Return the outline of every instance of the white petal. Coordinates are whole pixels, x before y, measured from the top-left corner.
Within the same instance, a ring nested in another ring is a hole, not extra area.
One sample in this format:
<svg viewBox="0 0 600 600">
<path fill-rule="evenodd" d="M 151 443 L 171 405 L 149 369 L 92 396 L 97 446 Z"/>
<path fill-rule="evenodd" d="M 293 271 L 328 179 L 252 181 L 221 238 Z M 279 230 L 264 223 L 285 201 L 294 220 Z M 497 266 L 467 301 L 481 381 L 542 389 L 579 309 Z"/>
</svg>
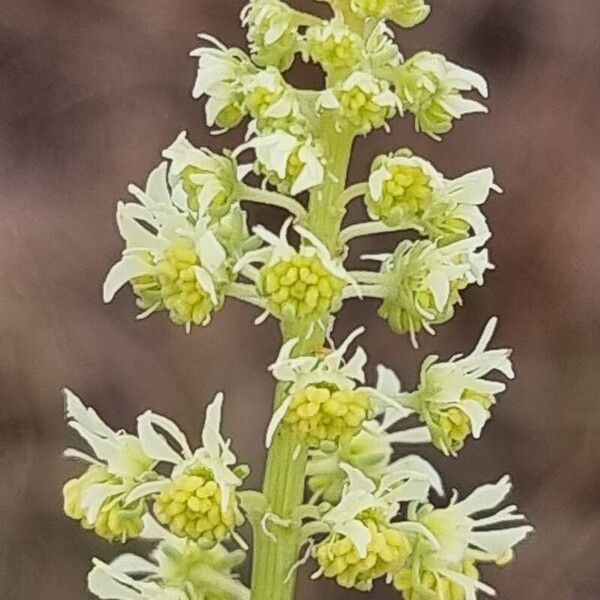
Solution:
<svg viewBox="0 0 600 600">
<path fill-rule="evenodd" d="M 521 526 L 519 527 L 501 529 L 492 531 L 472 532 L 469 536 L 469 542 L 479 548 L 496 556 L 500 556 L 504 554 L 523 540 L 534 529 L 530 526 Z"/>
<path fill-rule="evenodd" d="M 376 201 L 380 201 L 382 196 L 383 190 L 383 186 L 384 182 L 390 179 L 390 174 L 386 168 L 382 167 L 377 170 L 371 173 L 368 182 L 369 188 L 369 192 L 372 198 Z"/>
<path fill-rule="evenodd" d="M 127 505 L 132 504 L 138 500 L 145 497 L 154 495 L 161 492 L 169 483 L 168 480 L 163 480 L 159 481 L 154 481 L 141 484 L 136 486 L 126 497 L 124 503 Z"/>
<path fill-rule="evenodd" d="M 221 447 L 223 443 L 223 439 L 220 432 L 222 412 L 222 406 L 224 397 L 222 393 L 217 393 L 212 402 L 206 409 L 204 426 L 202 432 L 202 440 L 203 448 L 213 457 L 219 456 Z"/>
<path fill-rule="evenodd" d="M 392 433 L 388 435 L 388 440 L 391 443 L 399 443 L 414 444 L 427 443 L 431 442 L 431 434 L 429 430 L 426 426 L 418 427 Z"/>
<path fill-rule="evenodd" d="M 112 267 L 106 277 L 103 287 L 103 299 L 105 303 L 110 302 L 121 287 L 134 278 L 148 273 L 149 269 L 149 265 L 136 256 L 125 256 L 117 263 Z"/>
<path fill-rule="evenodd" d="M 81 497 L 81 504 L 85 511 L 86 519 L 91 523 L 95 523 L 98 517 L 100 510 L 105 502 L 109 499 L 118 495 L 123 492 L 125 488 L 122 484 L 113 484 L 99 483 L 87 486 L 84 490 Z"/>
<path fill-rule="evenodd" d="M 439 474 L 433 466 L 428 461 L 417 455 L 408 455 L 395 461 L 393 465 L 395 468 L 414 471 L 422 474 L 439 496 L 444 496 L 444 490 L 442 480 Z"/>
<path fill-rule="evenodd" d="M 142 518 L 144 526 L 140 536 L 142 539 L 155 540 L 167 540 L 172 544 L 174 539 L 181 541 L 181 538 L 177 538 L 168 530 L 158 523 L 154 517 L 149 513 L 145 513 Z"/>
<path fill-rule="evenodd" d="M 340 468 L 347 474 L 347 490 L 354 492 L 358 491 L 368 493 L 374 492 L 376 486 L 372 480 L 364 475 L 362 471 L 346 463 L 341 463 Z"/>
<path fill-rule="evenodd" d="M 461 573 L 448 569 L 440 569 L 439 573 L 448 579 L 457 583 L 462 586 L 465 591 L 467 600 L 475 600 L 475 590 L 479 590 L 491 596 L 495 596 L 496 594 L 495 590 L 488 585 L 475 579 L 473 579 Z"/>
<path fill-rule="evenodd" d="M 208 231 L 201 235 L 196 244 L 196 248 L 201 260 L 202 264 L 209 272 L 213 272 L 220 268 L 226 259 L 226 253 L 223 247 L 218 241 L 212 232 Z"/>
<path fill-rule="evenodd" d="M 119 556 L 110 563 L 110 567 L 123 573 L 138 574 L 151 574 L 157 572 L 157 565 L 137 555 L 131 553 L 127 553 Z"/>
<path fill-rule="evenodd" d="M 433 270 L 426 278 L 424 282 L 427 287 L 431 290 L 437 310 L 442 312 L 448 301 L 450 290 L 450 284 L 447 275 L 441 271 Z"/>
<path fill-rule="evenodd" d="M 188 458 L 192 455 L 190 449 L 184 434 L 172 421 L 151 411 L 147 411 L 138 418 L 137 432 L 143 449 L 146 454 L 155 460 L 175 464 L 181 463 L 182 458 Z M 175 451 L 163 436 L 156 430 L 156 426 L 162 429 L 170 435 L 179 445 L 181 449 L 181 454 Z"/>
<path fill-rule="evenodd" d="M 367 362 L 367 357 L 366 353 L 362 347 L 358 347 L 355 353 L 342 369 L 344 375 L 361 383 L 365 382 L 364 368 Z"/>
<path fill-rule="evenodd" d="M 63 391 L 65 401 L 66 419 L 72 419 L 80 424 L 91 433 L 105 437 L 115 437 L 116 435 L 114 431 L 108 427 L 98 415 L 94 409 L 85 406 L 79 398 L 70 389 L 66 388 Z"/>
<path fill-rule="evenodd" d="M 512 484 L 508 475 L 504 475 L 496 484 L 486 484 L 476 489 L 468 496 L 456 505 L 464 514 L 470 515 L 493 508 L 503 501 L 510 492 L 512 488 Z"/>
<path fill-rule="evenodd" d="M 146 186 L 146 194 L 155 202 L 166 204 L 170 203 L 170 195 L 167 183 L 167 178 L 168 162 L 161 162 L 160 165 L 151 172 L 148 178 Z"/>
<path fill-rule="evenodd" d="M 465 400 L 456 406 L 459 408 L 467 415 L 471 423 L 472 434 L 475 439 L 479 439 L 482 431 L 487 421 L 490 417 L 490 412 L 477 402 Z"/>
<path fill-rule="evenodd" d="M 360 558 L 363 558 L 367 556 L 367 548 L 371 540 L 371 533 L 367 526 L 360 522 L 355 520 L 351 520 L 336 528 L 338 532 L 349 538 L 353 543 Z"/>
<path fill-rule="evenodd" d="M 376 388 L 378 392 L 390 398 L 395 398 L 400 394 L 401 388 L 401 384 L 397 375 L 390 369 L 382 365 L 377 365 L 377 384 Z"/>
<path fill-rule="evenodd" d="M 286 413 L 290 406 L 292 401 L 292 397 L 288 396 L 274 412 L 267 429 L 265 443 L 267 448 L 270 448 L 274 436 L 280 424 L 284 418 Z"/>
<path fill-rule="evenodd" d="M 115 580 L 104 567 L 97 564 L 88 575 L 88 587 L 90 592 L 102 600 L 143 600 L 141 593 Z"/>
</svg>

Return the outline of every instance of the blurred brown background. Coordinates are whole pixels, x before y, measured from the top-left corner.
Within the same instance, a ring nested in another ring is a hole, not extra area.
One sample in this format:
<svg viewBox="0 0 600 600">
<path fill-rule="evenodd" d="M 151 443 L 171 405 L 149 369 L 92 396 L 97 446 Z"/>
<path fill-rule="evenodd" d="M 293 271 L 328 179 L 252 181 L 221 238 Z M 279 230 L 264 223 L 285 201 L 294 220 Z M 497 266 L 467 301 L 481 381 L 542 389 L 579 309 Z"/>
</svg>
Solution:
<svg viewBox="0 0 600 600">
<path fill-rule="evenodd" d="M 202 124 L 202 106 L 189 98 L 196 65 L 186 57 L 199 31 L 209 31 L 229 43 L 243 43 L 237 20 L 242 0 L 3 0 L 0 4 L 0 522 L 0 598 L 10 600 L 86 598 L 84 579 L 91 555 L 108 558 L 113 551 L 61 515 L 61 482 L 77 473 L 77 466 L 60 459 L 61 450 L 75 439 L 63 426 L 60 387 L 68 385 L 101 411 L 111 424 L 133 426 L 135 416 L 148 407 L 172 415 L 196 439 L 201 411 L 217 389 L 226 391 L 226 432 L 234 437 L 237 454 L 255 466 L 252 483 L 258 486 L 263 455 L 262 438 L 270 407 L 271 381 L 264 368 L 277 349 L 276 324 L 253 327 L 254 310 L 231 301 L 208 328 L 186 336 L 161 314 L 139 324 L 129 292 L 122 293 L 111 306 L 102 306 L 100 282 L 122 247 L 114 226 L 114 209 L 130 181 L 142 183 L 164 147 L 185 127 L 197 144 L 236 144 L 236 135 L 211 140 Z M 491 116 L 466 118 L 441 145 L 413 134 L 409 120 L 397 124 L 389 136 L 378 134 L 358 146 L 352 180 L 364 179 L 372 155 L 409 144 L 451 177 L 491 163 L 506 194 L 492 198 L 486 208 L 495 236 L 490 245 L 498 269 L 489 275 L 486 288 L 469 290 L 457 318 L 415 352 L 374 316 L 375 304 L 348 305 L 337 336 L 362 323 L 369 325 L 365 342 L 374 363 L 384 361 L 398 369 L 408 386 L 413 385 L 421 357 L 434 350 L 446 355 L 470 348 L 490 314 L 502 316 L 497 342 L 514 346 L 518 377 L 500 402 L 482 440 L 468 445 L 457 461 L 429 453 L 451 486 L 464 490 L 508 472 L 515 476 L 515 498 L 537 527 L 537 533 L 522 547 L 515 565 L 486 574 L 505 600 L 594 600 L 600 597 L 600 368 L 600 269 L 598 263 L 600 160 L 600 4 L 595 0 L 437 0 L 428 23 L 399 37 L 406 55 L 422 47 L 435 48 L 489 76 Z M 326 582 L 308 583 L 304 572 L 298 598 L 359 598 Z M 294 80 L 313 81 L 315 71 L 302 68 Z M 395 595 L 382 586 L 372 596 L 384 600 Z"/>
</svg>

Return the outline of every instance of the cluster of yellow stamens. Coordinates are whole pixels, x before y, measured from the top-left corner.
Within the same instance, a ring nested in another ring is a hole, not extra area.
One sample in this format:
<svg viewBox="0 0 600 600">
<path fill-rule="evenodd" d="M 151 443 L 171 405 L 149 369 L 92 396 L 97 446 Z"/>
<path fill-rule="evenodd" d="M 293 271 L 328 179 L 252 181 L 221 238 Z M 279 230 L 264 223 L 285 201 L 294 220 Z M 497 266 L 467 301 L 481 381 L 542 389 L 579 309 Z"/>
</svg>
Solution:
<svg viewBox="0 0 600 600">
<path fill-rule="evenodd" d="M 160 522 L 165 525 L 176 535 L 196 540 L 200 538 L 217 542 L 228 538 L 234 527 L 241 524 L 242 519 L 237 507 L 237 500 L 232 492 L 227 504 L 227 508 L 223 511 L 221 507 L 221 490 L 211 471 L 201 467 L 193 467 L 184 473 L 175 477 L 167 488 L 163 490 L 156 499 L 154 506 L 155 515 Z"/>
</svg>

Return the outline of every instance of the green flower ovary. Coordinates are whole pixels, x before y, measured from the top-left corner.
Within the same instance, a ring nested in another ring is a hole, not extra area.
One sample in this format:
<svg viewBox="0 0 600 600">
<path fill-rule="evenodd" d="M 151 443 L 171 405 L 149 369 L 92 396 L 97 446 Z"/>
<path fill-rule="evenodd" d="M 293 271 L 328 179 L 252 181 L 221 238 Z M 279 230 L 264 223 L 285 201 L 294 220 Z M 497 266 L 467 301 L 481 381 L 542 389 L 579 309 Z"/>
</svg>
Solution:
<svg viewBox="0 0 600 600">
<path fill-rule="evenodd" d="M 401 592 L 404 600 L 465 600 L 465 593 L 463 588 L 458 584 L 432 571 L 424 569 L 417 573 L 418 579 L 415 586 L 415 570 L 411 568 L 404 568 L 396 573 L 393 580 L 394 587 Z M 475 580 L 479 580 L 479 573 L 472 560 L 466 560 L 458 568 L 453 568 L 468 577 Z"/>
<path fill-rule="evenodd" d="M 454 455 L 464 446 L 466 439 L 472 432 L 471 422 L 466 413 L 456 406 L 452 406 L 443 410 L 428 411 L 427 406 L 421 414 L 421 421 L 427 424 L 430 430 L 433 444 L 436 448 Z M 460 400 L 467 400 L 476 402 L 488 411 L 492 405 L 493 401 L 491 396 L 475 392 L 471 390 L 464 390 Z"/>
<path fill-rule="evenodd" d="M 298 47 L 298 38 L 297 31 L 294 27 L 290 27 L 280 35 L 278 39 L 271 43 L 265 43 L 265 35 L 270 26 L 268 18 L 260 26 L 252 28 L 250 34 L 252 56 L 255 63 L 262 67 L 272 66 L 283 72 L 290 68 L 294 60 Z"/>
<path fill-rule="evenodd" d="M 383 183 L 381 198 L 377 200 L 368 195 L 364 197 L 367 208 L 372 218 L 381 220 L 389 226 L 394 227 L 405 222 L 413 222 L 419 219 L 430 202 L 432 197 L 431 179 L 423 170 L 418 167 L 402 165 L 393 165 L 389 166 L 390 178 Z"/>
<path fill-rule="evenodd" d="M 369 528 L 372 538 L 367 547 L 367 553 L 366 557 L 360 557 L 353 543 L 349 538 L 336 534 L 327 539 L 315 549 L 315 557 L 325 576 L 331 578 L 335 578 L 339 585 L 346 588 L 369 589 L 373 580 L 395 572 L 402 568 L 411 553 L 412 547 L 410 542 L 406 535 L 382 522 L 376 515 L 365 513 L 361 518 L 362 522 Z"/>
<path fill-rule="evenodd" d="M 345 286 L 344 281 L 331 274 L 316 256 L 307 256 L 297 255 L 289 260 L 284 260 L 272 265 L 267 265 L 260 270 L 259 292 L 267 301 L 267 307 L 271 313 L 282 320 L 301 319 L 317 320 L 340 309 L 341 303 L 341 292 Z"/>
<path fill-rule="evenodd" d="M 122 542 L 139 537 L 143 528 L 142 518 L 146 510 L 145 502 L 141 500 L 130 506 L 123 506 L 124 494 L 106 500 L 101 507 L 95 522 L 87 521 L 82 503 L 82 495 L 89 486 L 97 484 L 118 484 L 123 483 L 120 479 L 111 475 L 104 466 L 91 465 L 83 475 L 66 483 L 63 488 L 64 513 L 70 518 L 79 521 L 84 529 L 94 530 L 96 534 L 110 542 L 118 541 Z"/>
<path fill-rule="evenodd" d="M 362 391 L 342 390 L 323 385 L 311 385 L 294 395 L 290 406 L 284 418 L 284 423 L 291 427 L 306 444 L 313 447 L 319 447 L 322 442 L 329 441 L 333 442 L 348 441 L 359 431 L 364 421 L 372 416 L 372 408 L 368 394 Z"/>
<path fill-rule="evenodd" d="M 328 73 L 335 72 L 341 73 L 346 72 L 356 67 L 360 60 L 362 51 L 361 42 L 360 38 L 350 33 L 342 36 L 336 36 L 332 34 L 320 40 L 317 34 L 311 38 L 311 29 L 308 30 L 307 37 L 308 53 L 313 61 L 319 63 Z M 319 28 L 314 28 L 314 31 L 318 34 Z"/>
<path fill-rule="evenodd" d="M 237 507 L 237 500 L 233 492 L 231 492 L 226 511 L 221 511 L 221 490 L 210 470 L 200 467 L 194 467 L 174 478 L 168 487 L 164 489 L 156 499 L 154 506 L 154 511 L 158 520 L 172 531 L 176 536 L 197 540 L 201 538 L 210 541 L 219 542 L 229 537 L 231 532 L 236 526 L 241 525 L 242 519 Z"/>
<path fill-rule="evenodd" d="M 231 97 L 229 104 L 220 111 L 215 120 L 215 124 L 220 128 L 224 130 L 229 130 L 237 126 L 242 120 L 246 114 L 243 104 L 243 95 L 239 94 L 236 94 Z"/>
<path fill-rule="evenodd" d="M 383 127 L 387 120 L 393 117 L 396 111 L 395 107 L 387 106 L 382 106 L 376 103 L 372 95 L 355 85 L 352 89 L 341 91 L 337 97 L 341 105 L 340 110 L 344 120 L 361 133 L 368 133 L 373 129 Z"/>
<path fill-rule="evenodd" d="M 221 189 L 213 198 L 208 209 L 209 215 L 215 219 L 219 219 L 228 214 L 235 199 L 233 186 L 231 182 L 232 179 L 230 173 L 223 173 L 223 177 L 218 178 L 221 185 Z M 199 207 L 198 199 L 203 187 L 203 183 L 195 183 L 194 176 L 207 174 L 207 172 L 193 165 L 187 165 L 179 175 L 184 190 L 188 197 L 188 205 L 191 211 L 197 212 Z"/>
<path fill-rule="evenodd" d="M 194 250 L 190 248 L 188 243 L 182 242 L 167 249 L 164 253 L 164 258 L 155 264 L 155 274 L 138 277 L 132 280 L 132 288 L 138 299 L 137 303 L 144 311 L 156 305 L 157 309 L 165 308 L 169 312 L 170 319 L 176 324 L 180 325 L 191 323 L 198 325 L 205 323 L 215 309 L 207 292 L 202 288 L 195 275 L 194 268 L 201 265 L 199 258 Z"/>
<path fill-rule="evenodd" d="M 397 91 L 404 108 L 411 112 L 415 117 L 419 130 L 431 135 L 438 136 L 448 133 L 452 128 L 453 117 L 443 105 L 448 96 L 456 92 L 446 89 L 433 73 L 425 73 L 415 66 L 408 60 L 399 71 L 400 75 Z M 434 87 L 433 92 L 424 85 L 423 78 L 428 78 L 428 83 Z"/>
</svg>

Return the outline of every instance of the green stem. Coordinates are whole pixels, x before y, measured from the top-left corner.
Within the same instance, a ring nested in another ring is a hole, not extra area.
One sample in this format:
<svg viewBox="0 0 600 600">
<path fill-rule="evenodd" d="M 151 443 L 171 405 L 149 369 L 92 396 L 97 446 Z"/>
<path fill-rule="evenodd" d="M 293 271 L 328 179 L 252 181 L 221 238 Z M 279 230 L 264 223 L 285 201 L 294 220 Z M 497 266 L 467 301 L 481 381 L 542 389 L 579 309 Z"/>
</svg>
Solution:
<svg viewBox="0 0 600 600">
<path fill-rule="evenodd" d="M 297 218 L 301 219 L 306 216 L 306 210 L 301 204 L 291 197 L 275 192 L 246 185 L 241 183 L 239 194 L 242 200 L 269 205 L 285 209 Z"/>
<path fill-rule="evenodd" d="M 252 600 L 290 600 L 294 599 L 295 581 L 294 565 L 297 561 L 302 540 L 299 522 L 287 527 L 267 521 L 269 536 L 259 524 L 254 526 L 254 551 L 252 577 Z M 324 119 L 321 139 L 326 144 L 327 174 L 324 184 L 311 193 L 306 223 L 309 229 L 318 236 L 334 255 L 338 250 L 341 224 L 345 211 L 339 200 L 341 193 L 344 189 L 353 138 L 352 134 L 335 132 L 333 119 Z M 296 510 L 304 501 L 307 448 L 299 443 L 291 430 L 282 427 L 275 436 L 268 454 L 263 489 L 270 511 L 281 519 L 294 521 Z M 284 342 L 295 337 L 300 340 L 294 351 L 295 355 L 312 354 L 323 346 L 325 337 L 323 328 L 317 323 L 311 335 L 307 337 L 309 324 L 300 321 L 291 323 L 282 323 L 282 336 Z M 275 409 L 285 399 L 285 386 L 278 384 L 275 395 Z"/>
</svg>

